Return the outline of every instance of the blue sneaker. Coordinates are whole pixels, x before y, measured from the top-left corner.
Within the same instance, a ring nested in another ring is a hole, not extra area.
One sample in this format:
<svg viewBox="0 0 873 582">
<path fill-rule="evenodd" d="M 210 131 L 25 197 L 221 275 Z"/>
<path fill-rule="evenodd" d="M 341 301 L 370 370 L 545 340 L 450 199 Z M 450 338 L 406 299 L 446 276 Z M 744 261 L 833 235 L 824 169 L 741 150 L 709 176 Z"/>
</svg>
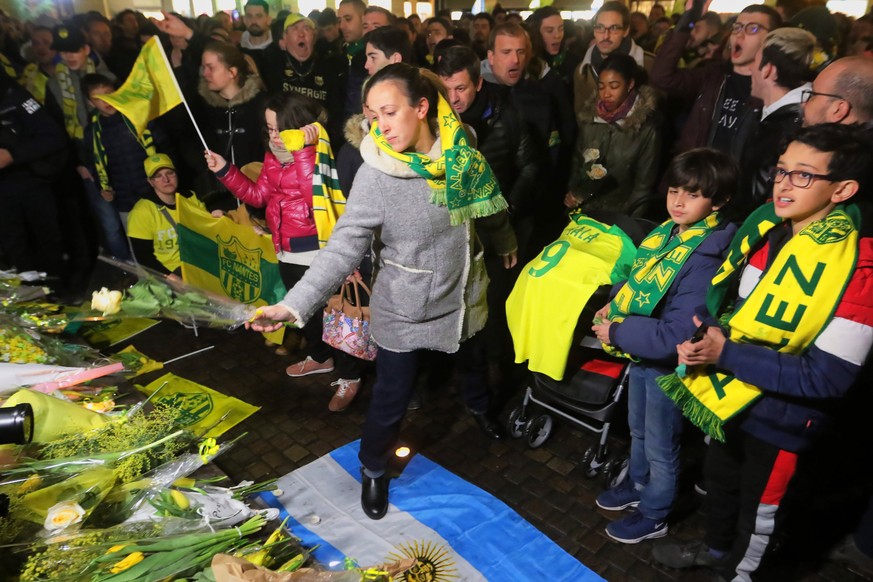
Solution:
<svg viewBox="0 0 873 582">
<path fill-rule="evenodd" d="M 647 539 L 659 538 L 667 535 L 668 531 L 668 527 L 665 521 L 661 520 L 654 520 L 643 516 L 637 509 L 633 514 L 613 522 L 606 527 L 606 532 L 609 537 L 618 542 L 629 544 L 635 544 Z"/>
<path fill-rule="evenodd" d="M 629 478 L 627 478 L 614 487 L 600 494 L 596 499 L 596 505 L 602 509 L 613 511 L 619 511 L 630 507 L 634 507 L 638 506 L 640 499 L 639 491 L 636 490 L 633 481 Z"/>
</svg>

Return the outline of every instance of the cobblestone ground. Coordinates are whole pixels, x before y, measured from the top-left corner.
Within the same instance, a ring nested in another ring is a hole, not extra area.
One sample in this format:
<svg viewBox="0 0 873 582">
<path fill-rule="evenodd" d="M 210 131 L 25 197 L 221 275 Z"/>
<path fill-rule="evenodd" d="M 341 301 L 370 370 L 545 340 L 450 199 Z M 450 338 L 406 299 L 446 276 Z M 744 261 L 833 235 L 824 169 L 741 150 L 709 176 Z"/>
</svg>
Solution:
<svg viewBox="0 0 873 582">
<path fill-rule="evenodd" d="M 450 379 L 424 391 L 423 408 L 408 415 L 401 437 L 414 449 L 504 501 L 573 556 L 608 580 L 710 580 L 705 572 L 688 573 L 662 569 L 652 562 L 650 541 L 630 546 L 609 541 L 603 529 L 614 516 L 597 509 L 593 501 L 602 488 L 599 480 L 587 480 L 580 459 L 587 447 L 596 442 L 596 436 L 567 422 L 559 422 L 551 438 L 540 448 L 531 450 L 523 440 L 487 441 L 453 395 Z M 199 336 L 173 322 L 164 322 L 129 341 L 160 362 L 206 346 L 215 346 L 211 351 L 168 365 L 166 370 L 261 407 L 260 411 L 231 431 L 229 437 L 245 431 L 249 435 L 217 462 L 234 480 L 279 477 L 357 438 L 369 402 L 372 373 L 354 403 L 344 413 L 330 413 L 326 407 L 332 393 L 333 374 L 293 380 L 285 376 L 284 367 L 297 360 L 295 353 L 279 357 L 253 332 L 200 330 Z M 694 494 L 688 482 L 670 535 L 685 541 L 702 536 L 702 519 L 699 509 L 700 497 Z M 861 579 L 855 574 L 811 555 L 801 574 L 790 579 L 839 581 Z M 693 473 L 701 454 L 702 444 L 689 442 L 689 474 Z M 626 448 L 627 431 L 619 426 L 610 441 L 614 450 Z M 503 418 L 522 395 L 515 393 L 504 410 Z M 162 371 L 141 378 L 143 385 L 158 376 Z"/>
</svg>

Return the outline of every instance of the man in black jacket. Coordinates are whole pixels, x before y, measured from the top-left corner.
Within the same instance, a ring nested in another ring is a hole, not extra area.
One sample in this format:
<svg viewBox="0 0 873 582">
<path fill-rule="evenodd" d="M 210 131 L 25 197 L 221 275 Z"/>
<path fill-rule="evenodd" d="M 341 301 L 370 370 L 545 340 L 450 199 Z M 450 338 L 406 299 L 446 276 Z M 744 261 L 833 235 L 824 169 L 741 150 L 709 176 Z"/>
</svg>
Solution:
<svg viewBox="0 0 873 582">
<path fill-rule="evenodd" d="M 446 87 L 450 103 L 463 122 L 475 130 L 477 147 L 490 166 L 510 207 L 510 218 L 518 243 L 518 256 L 526 257 L 533 229 L 534 218 L 541 194 L 538 182 L 547 163 L 542 149 L 536 148 L 524 119 L 507 99 L 501 99 L 493 88 L 484 83 L 480 73 L 480 61 L 472 49 L 466 46 L 455 46 L 444 50 L 435 70 Z M 485 260 L 490 282 L 488 289 L 489 316 L 485 331 L 488 341 L 489 358 L 497 369 L 504 371 L 514 362 L 511 338 L 509 334 L 504 305 L 521 268 L 508 270 L 508 264 L 495 253 L 483 230 L 480 234 L 485 248 Z"/>
<path fill-rule="evenodd" d="M 62 247 L 56 206 L 50 187 L 50 180 L 58 163 L 57 157 L 70 145 L 63 129 L 29 93 L 0 70 L 0 210 L 0 248 L 6 260 L 20 271 L 37 270 L 60 276 Z"/>
<path fill-rule="evenodd" d="M 772 195 L 772 182 L 769 172 L 777 162 L 782 149 L 782 141 L 802 123 L 802 100 L 803 92 L 810 89 L 812 73 L 810 68 L 816 43 L 815 37 L 804 29 L 787 27 L 778 29 L 767 34 L 762 45 L 755 58 L 751 72 L 751 95 L 763 102 L 760 122 L 755 133 L 742 150 L 740 195 L 751 197 L 747 200 L 737 200 L 740 204 L 749 206 L 741 210 L 749 212 L 769 200 Z"/>
</svg>

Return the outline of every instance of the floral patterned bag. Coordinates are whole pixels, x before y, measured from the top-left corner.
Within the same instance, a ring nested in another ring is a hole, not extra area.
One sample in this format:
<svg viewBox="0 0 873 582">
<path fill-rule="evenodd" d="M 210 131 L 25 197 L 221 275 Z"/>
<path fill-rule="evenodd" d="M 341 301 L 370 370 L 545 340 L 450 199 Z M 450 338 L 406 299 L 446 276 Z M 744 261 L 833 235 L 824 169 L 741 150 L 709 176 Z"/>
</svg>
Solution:
<svg viewBox="0 0 873 582">
<path fill-rule="evenodd" d="M 371 361 L 376 359 L 376 345 L 370 334 L 369 328 L 370 312 L 369 307 L 361 306 L 359 287 L 363 289 L 370 296 L 370 290 L 361 280 L 351 283 L 344 283 L 340 293 L 335 295 L 330 298 L 324 311 L 323 322 L 323 341 L 333 347 L 358 358 Z M 352 287 L 354 291 L 354 304 L 352 300 Z"/>
</svg>

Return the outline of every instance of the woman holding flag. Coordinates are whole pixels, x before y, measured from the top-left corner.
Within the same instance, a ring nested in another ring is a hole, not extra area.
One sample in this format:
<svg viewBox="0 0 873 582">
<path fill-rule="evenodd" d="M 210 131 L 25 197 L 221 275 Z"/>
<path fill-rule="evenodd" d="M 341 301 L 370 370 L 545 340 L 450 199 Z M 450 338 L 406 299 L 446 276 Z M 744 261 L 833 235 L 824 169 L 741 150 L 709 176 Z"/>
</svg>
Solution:
<svg viewBox="0 0 873 582">
<path fill-rule="evenodd" d="M 251 326 L 254 330 L 276 330 L 286 321 L 309 321 L 347 274 L 353 270 L 372 243 L 374 254 L 373 294 L 371 300 L 371 331 L 378 346 L 377 377 L 362 436 L 359 458 L 362 464 L 362 508 L 370 519 L 382 519 L 388 508 L 388 481 L 386 467 L 410 399 L 422 350 L 456 353 L 462 376 L 460 389 L 475 420 L 490 438 L 501 438 L 500 427 L 490 414 L 485 363 L 479 333 L 487 319 L 485 268 L 474 225 L 491 230 L 499 253 L 515 264 L 516 242 L 505 211 L 507 204 L 483 156 L 470 147 L 466 133 L 445 98 L 445 90 L 437 76 L 406 64 L 393 64 L 375 74 L 365 88 L 364 101 L 376 118 L 360 147 L 364 163 L 356 176 L 345 214 L 338 223 L 326 247 L 319 252 L 306 274 L 279 304 L 262 309 Z"/>
<path fill-rule="evenodd" d="M 283 281 L 287 288 L 293 287 L 303 276 L 318 250 L 327 241 L 336 217 L 344 211 L 345 199 L 336 180 L 336 171 L 329 140 L 321 123 L 324 119 L 324 111 L 316 101 L 294 92 L 276 94 L 268 101 L 264 114 L 269 152 L 265 155 L 260 175 L 256 181 L 249 180 L 236 166 L 214 152 L 206 151 L 206 162 L 224 186 L 243 202 L 257 208 L 266 208 L 267 226 L 271 233 Z M 340 378 L 334 383 L 338 388 L 329 405 L 330 411 L 339 412 L 350 405 L 360 385 L 364 362 L 330 347 L 322 341 L 322 319 L 315 317 L 303 327 L 308 346 L 306 359 L 288 367 L 287 374 L 293 377 L 332 372 L 336 364 Z"/>
</svg>

